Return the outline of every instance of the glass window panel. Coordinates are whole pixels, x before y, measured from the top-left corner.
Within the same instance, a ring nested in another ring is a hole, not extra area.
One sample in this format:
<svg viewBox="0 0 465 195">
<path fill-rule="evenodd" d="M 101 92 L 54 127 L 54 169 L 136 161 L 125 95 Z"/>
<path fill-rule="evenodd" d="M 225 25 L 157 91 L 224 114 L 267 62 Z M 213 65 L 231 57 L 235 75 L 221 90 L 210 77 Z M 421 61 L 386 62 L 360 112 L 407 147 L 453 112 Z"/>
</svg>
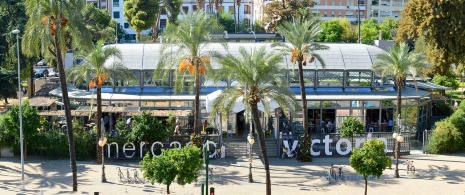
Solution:
<svg viewBox="0 0 465 195">
<path fill-rule="evenodd" d="M 343 86 L 343 71 L 335 71 L 322 70 L 318 71 L 318 86 L 325 87 L 332 87 Z"/>
<path fill-rule="evenodd" d="M 362 107 L 363 105 L 363 101 L 350 101 L 352 102 L 351 105 L 353 107 Z"/>
<path fill-rule="evenodd" d="M 337 101 L 337 103 L 339 106 L 340 107 L 348 107 L 346 108 L 350 107 L 350 101 Z"/>
<path fill-rule="evenodd" d="M 303 75 L 305 84 L 303 84 L 307 87 L 310 86 L 314 86 L 315 71 L 311 70 L 304 70 Z M 287 72 L 291 88 L 292 87 L 299 87 L 300 85 L 299 77 L 298 75 L 298 71 L 290 70 L 287 71 Z"/>
<path fill-rule="evenodd" d="M 364 101 L 364 107 L 379 107 L 379 101 Z"/>
<path fill-rule="evenodd" d="M 318 101 L 307 101 L 307 107 L 319 107 L 320 106 L 320 102 Z"/>
</svg>

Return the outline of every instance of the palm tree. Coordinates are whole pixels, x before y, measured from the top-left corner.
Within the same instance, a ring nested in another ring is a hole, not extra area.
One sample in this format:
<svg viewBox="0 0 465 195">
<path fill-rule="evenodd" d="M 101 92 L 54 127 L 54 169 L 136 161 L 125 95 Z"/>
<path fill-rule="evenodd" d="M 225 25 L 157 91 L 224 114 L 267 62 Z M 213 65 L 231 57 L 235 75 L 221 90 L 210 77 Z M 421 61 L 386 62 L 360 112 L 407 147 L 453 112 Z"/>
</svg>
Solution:
<svg viewBox="0 0 465 195">
<path fill-rule="evenodd" d="M 84 1 L 66 0 L 56 0 L 52 1 L 46 0 L 25 0 L 26 12 L 29 17 L 23 39 L 22 45 L 23 53 L 29 56 L 39 56 L 43 53 L 43 49 L 47 50 L 56 57 L 60 76 L 63 102 L 64 103 L 69 145 L 70 159 L 72 167 L 73 179 L 73 191 L 77 191 L 77 174 L 75 148 L 70 103 L 69 99 L 63 60 L 67 47 L 74 43 L 78 43 L 80 48 L 84 49 L 91 46 L 90 34 L 87 30 L 82 20 L 82 16 L 80 12 L 84 5 Z"/>
<path fill-rule="evenodd" d="M 97 152 L 97 156 L 96 160 L 98 164 L 102 162 L 102 151 L 99 147 L 98 142 L 102 135 L 101 122 L 102 114 L 101 101 L 102 103 L 101 94 L 101 88 L 104 83 L 109 80 L 112 81 L 111 76 L 118 78 L 128 79 L 132 77 L 132 73 L 121 63 L 115 61 L 109 66 L 105 66 L 106 61 L 111 58 L 117 58 L 121 61 L 122 57 L 120 50 L 112 46 L 104 46 L 104 41 L 100 40 L 92 51 L 83 55 L 77 55 L 77 58 L 85 60 L 83 64 L 79 66 L 75 66 L 67 70 L 68 77 L 68 81 L 75 81 L 80 84 L 84 82 L 89 83 L 89 89 L 95 88 L 97 93 L 97 115 L 96 119 L 97 129 L 97 138 L 96 142 Z"/>
<path fill-rule="evenodd" d="M 221 69 L 209 72 L 209 78 L 216 82 L 222 79 L 237 81 L 240 88 L 230 88 L 225 90 L 214 100 L 211 113 L 212 118 L 218 111 L 225 115 L 228 115 L 238 99 L 242 98 L 247 110 L 250 110 L 252 116 L 253 124 L 257 133 L 266 173 L 266 194 L 271 194 L 271 189 L 270 172 L 264 133 L 260 121 L 260 117 L 258 108 L 258 104 L 262 103 L 266 113 L 270 111 L 270 102 L 273 101 L 277 102 L 283 110 L 294 110 L 295 106 L 295 101 L 284 76 L 285 72 L 281 68 L 279 64 L 283 58 L 282 54 L 277 54 L 273 52 L 266 51 L 265 47 L 254 49 L 249 53 L 242 46 L 239 49 L 240 56 L 237 57 L 230 54 L 220 59 Z"/>
<path fill-rule="evenodd" d="M 409 51 L 410 47 L 406 43 L 402 43 L 399 45 L 395 45 L 390 49 L 388 53 L 383 53 L 376 56 L 379 61 L 373 64 L 373 70 L 377 72 L 381 72 L 382 77 L 391 76 L 395 79 L 395 83 L 397 87 L 397 112 L 398 120 L 401 121 L 401 91 L 403 84 L 404 79 L 408 76 L 412 76 L 416 85 L 416 77 L 422 73 L 422 69 L 428 67 L 428 65 L 425 61 L 424 55 L 417 53 L 411 52 L 410 54 Z M 400 142 L 396 142 L 396 159 L 399 155 Z M 399 177 L 398 168 L 398 161 L 396 161 L 396 166 L 395 177 L 398 178 Z"/>
<path fill-rule="evenodd" d="M 293 64 L 297 62 L 299 78 L 302 107 L 302 115 L 304 131 L 304 140 L 302 150 L 302 155 L 299 156 L 300 160 L 305 161 L 311 161 L 310 146 L 310 137 L 308 132 L 307 105 L 305 87 L 305 83 L 303 75 L 303 67 L 307 64 L 307 58 L 310 64 L 317 58 L 323 68 L 325 67 L 325 61 L 314 51 L 321 49 L 325 49 L 327 48 L 314 42 L 322 30 L 320 23 L 317 19 L 313 18 L 309 19 L 298 19 L 300 18 L 290 21 L 285 21 L 281 26 L 277 27 L 278 33 L 284 36 L 290 45 L 283 43 L 277 43 L 272 46 L 280 46 L 286 52 L 292 53 L 290 60 Z"/>
<path fill-rule="evenodd" d="M 210 68 L 210 57 L 218 53 L 214 51 L 207 51 L 201 50 L 213 41 L 210 36 L 210 32 L 217 30 L 221 32 L 219 24 L 214 18 L 209 18 L 203 11 L 199 10 L 182 17 L 177 21 L 180 23 L 176 26 L 168 26 L 165 31 L 163 36 L 165 40 L 161 50 L 161 55 L 156 69 L 154 73 L 154 79 L 159 79 L 160 75 L 161 75 L 163 79 L 168 79 L 170 72 L 166 70 L 176 69 L 179 71 L 174 71 L 175 85 L 175 91 L 178 92 L 184 90 L 184 83 L 190 81 L 193 75 L 195 84 L 190 86 L 192 92 L 195 85 L 195 100 L 194 105 L 195 109 L 194 114 L 194 130 L 195 134 L 198 134 L 199 128 L 199 121 L 201 113 L 199 107 L 200 81 L 201 76 L 205 76 L 205 74 Z"/>
</svg>

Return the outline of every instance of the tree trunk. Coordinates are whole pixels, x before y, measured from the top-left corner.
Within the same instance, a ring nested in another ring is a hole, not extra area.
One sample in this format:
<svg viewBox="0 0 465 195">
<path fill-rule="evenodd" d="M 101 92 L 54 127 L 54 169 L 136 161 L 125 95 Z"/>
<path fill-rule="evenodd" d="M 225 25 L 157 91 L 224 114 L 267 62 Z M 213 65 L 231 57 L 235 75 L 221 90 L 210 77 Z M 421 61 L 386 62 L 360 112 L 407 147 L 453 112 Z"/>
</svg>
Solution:
<svg viewBox="0 0 465 195">
<path fill-rule="evenodd" d="M 269 162 L 267 154 L 267 151 L 265 143 L 265 138 L 263 130 L 261 126 L 259 113 L 257 103 L 250 105 L 251 107 L 252 116 L 253 120 L 253 124 L 255 125 L 255 130 L 256 130 L 261 152 L 263 156 L 263 162 L 265 167 L 266 175 L 266 195 L 271 195 L 271 186 L 270 173 Z"/>
<path fill-rule="evenodd" d="M 152 27 L 153 30 L 152 35 L 152 42 L 157 42 L 158 36 L 158 26 L 160 19 L 160 12 L 158 12 L 156 17 L 157 17 Z"/>
<path fill-rule="evenodd" d="M 139 43 L 140 41 L 140 35 L 141 37 L 140 32 L 136 32 L 136 42 Z"/>
<path fill-rule="evenodd" d="M 194 113 L 194 129 L 195 135 L 198 135 L 200 130 L 199 125 L 200 115 L 201 115 L 199 107 L 199 103 L 200 85 L 199 66 L 199 59 L 196 58 L 195 57 L 193 62 L 195 67 L 194 77 L 195 75 L 195 90 Z"/>
<path fill-rule="evenodd" d="M 97 118 L 94 120 L 98 120 L 96 121 L 97 127 L 96 146 L 97 155 L 96 158 L 96 162 L 97 164 L 101 164 L 102 162 L 102 151 L 98 143 L 100 138 L 101 138 L 103 132 L 102 131 L 102 119 L 101 96 L 101 86 L 97 86 Z"/>
<path fill-rule="evenodd" d="M 302 60 L 299 60 L 298 62 L 299 76 L 300 88 L 302 104 L 302 115 L 303 119 L 304 137 L 304 144 L 302 144 L 306 146 L 310 145 L 311 148 L 311 144 L 309 144 L 310 140 L 310 138 L 308 130 L 307 111 L 307 105 L 305 87 L 305 83 L 303 75 L 303 65 Z M 310 158 L 309 162 L 310 161 L 312 161 L 311 158 L 311 154 L 305 154 L 308 155 Z M 307 151 L 311 151 L 311 149 Z"/>
<path fill-rule="evenodd" d="M 29 77 L 30 81 L 28 87 L 28 98 L 31 99 L 34 95 L 35 92 L 34 87 L 34 77 L 33 64 L 31 64 L 30 67 L 30 72 Z"/>
<path fill-rule="evenodd" d="M 365 179 L 365 193 L 363 194 L 367 195 L 367 178 L 363 178 Z"/>
<path fill-rule="evenodd" d="M 77 177 L 76 156 L 75 149 L 74 134 L 73 130 L 70 103 L 67 87 L 66 77 L 62 55 L 61 46 L 58 36 L 54 36 L 55 51 L 57 59 L 57 65 L 60 77 L 60 82 L 62 93 L 62 97 L 65 109 L 65 114 L 68 136 L 70 158 L 72 169 L 73 187 L 73 191 L 77 191 Z M 57 32 L 60 34 L 60 30 L 58 28 Z"/>
<path fill-rule="evenodd" d="M 237 23 L 238 25 L 238 22 L 236 18 L 236 13 L 234 13 L 233 18 L 234 18 L 235 32 L 236 34 L 238 32 L 238 28 L 236 27 L 238 27 Z M 236 5 L 234 2 L 234 12 L 236 12 Z"/>
<path fill-rule="evenodd" d="M 169 191 L 170 184 L 167 184 L 167 194 L 170 194 L 170 189 Z"/>
</svg>

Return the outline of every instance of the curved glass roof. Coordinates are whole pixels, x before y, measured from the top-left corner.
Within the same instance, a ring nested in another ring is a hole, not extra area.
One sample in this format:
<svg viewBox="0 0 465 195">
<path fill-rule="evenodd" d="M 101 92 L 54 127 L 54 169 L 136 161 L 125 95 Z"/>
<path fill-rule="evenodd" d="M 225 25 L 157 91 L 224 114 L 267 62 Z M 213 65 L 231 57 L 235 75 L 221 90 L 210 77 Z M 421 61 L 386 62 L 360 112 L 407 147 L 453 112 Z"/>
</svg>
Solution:
<svg viewBox="0 0 465 195">
<path fill-rule="evenodd" d="M 385 51 L 377 47 L 363 44 L 335 43 L 322 43 L 330 48 L 329 49 L 316 51 L 324 60 L 326 65 L 325 70 L 371 70 L 373 63 L 377 61 L 376 56 L 381 53 L 385 53 Z M 160 50 L 163 44 L 157 43 L 145 43 L 137 44 L 126 44 L 108 45 L 105 47 L 116 47 L 122 52 L 122 61 L 116 58 L 108 59 L 105 65 L 109 67 L 115 60 L 126 65 L 129 69 L 136 70 L 152 70 L 156 68 L 160 54 Z M 229 52 L 230 54 L 239 56 L 239 49 L 241 45 L 247 49 L 259 48 L 257 47 L 265 46 L 267 50 L 271 52 L 273 51 L 278 52 L 276 49 L 271 47 L 271 43 L 228 43 L 227 49 L 223 47 L 220 43 L 214 43 L 202 48 L 202 52 L 215 51 L 225 55 Z M 281 62 L 281 66 L 291 69 L 295 67 L 290 61 L 290 55 L 286 55 L 284 60 Z M 321 63 L 315 59 L 315 62 L 307 64 L 303 69 L 322 69 Z M 211 60 L 213 68 L 218 68 L 220 64 L 215 60 Z M 174 47 L 167 47 L 168 50 L 175 50 L 178 48 Z"/>
</svg>

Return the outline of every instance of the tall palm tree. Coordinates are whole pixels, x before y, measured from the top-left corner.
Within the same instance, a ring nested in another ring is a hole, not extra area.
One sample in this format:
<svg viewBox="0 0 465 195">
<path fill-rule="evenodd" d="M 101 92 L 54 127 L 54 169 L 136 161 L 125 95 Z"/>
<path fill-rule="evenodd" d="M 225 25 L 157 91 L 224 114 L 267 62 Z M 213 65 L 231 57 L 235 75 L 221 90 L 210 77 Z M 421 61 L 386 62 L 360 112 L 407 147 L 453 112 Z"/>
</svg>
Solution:
<svg viewBox="0 0 465 195">
<path fill-rule="evenodd" d="M 25 0 L 26 12 L 29 17 L 24 35 L 22 44 L 23 52 L 28 56 L 39 56 L 43 53 L 42 49 L 47 50 L 55 56 L 57 60 L 62 92 L 62 96 L 65 109 L 65 114 L 68 132 L 69 150 L 73 176 L 73 191 L 77 191 L 77 174 L 75 148 L 70 103 L 69 99 L 63 60 L 67 48 L 73 44 L 78 44 L 81 50 L 91 46 L 90 34 L 82 21 L 82 16 L 80 12 L 84 5 L 84 1 L 66 0 Z"/>
<path fill-rule="evenodd" d="M 111 58 L 123 59 L 119 49 L 113 46 L 104 46 L 104 40 L 99 40 L 94 50 L 89 53 L 86 53 L 82 55 L 77 55 L 77 58 L 85 60 L 83 64 L 79 66 L 75 66 L 67 70 L 68 77 L 68 81 L 75 81 L 80 84 L 84 82 L 89 83 L 89 89 L 95 88 L 97 96 L 97 115 L 96 119 L 97 129 L 97 138 L 96 142 L 97 152 L 97 156 L 96 160 L 98 164 L 102 162 L 102 151 L 99 147 L 98 142 L 102 135 L 102 126 L 101 122 L 102 114 L 102 108 L 101 89 L 103 84 L 108 80 L 112 81 L 111 76 L 118 78 L 128 79 L 133 77 L 132 72 L 121 63 L 115 61 L 110 65 L 105 66 L 105 62 Z"/>
<path fill-rule="evenodd" d="M 253 49 L 249 54 L 244 47 L 239 47 L 240 56 L 234 56 L 230 54 L 219 60 L 223 68 L 209 72 L 209 78 L 216 82 L 222 79 L 234 80 L 238 82 L 240 88 L 233 87 L 225 90 L 214 100 L 211 113 L 212 118 L 218 111 L 228 116 L 238 99 L 242 98 L 246 109 L 251 111 L 252 121 L 258 136 L 260 148 L 263 158 L 266 174 L 266 194 L 271 194 L 271 187 L 270 172 L 264 133 L 260 121 L 260 117 L 258 108 L 258 104 L 262 103 L 266 113 L 270 111 L 270 101 L 274 101 L 278 103 L 283 110 L 294 110 L 295 106 L 295 101 L 293 98 L 293 94 L 289 89 L 288 83 L 285 79 L 285 73 L 282 69 L 279 64 L 283 59 L 282 54 L 273 52 L 266 51 L 265 47 L 261 47 L 257 49 Z"/>
<path fill-rule="evenodd" d="M 397 87 L 397 112 L 398 120 L 401 121 L 401 91 L 403 84 L 404 79 L 408 76 L 412 76 L 416 85 L 416 77 L 421 75 L 423 67 L 427 69 L 428 65 L 425 61 L 425 55 L 413 52 L 409 53 L 410 48 L 407 43 L 402 43 L 399 45 L 395 45 L 390 49 L 388 53 L 377 54 L 377 59 L 380 60 L 373 64 L 373 70 L 377 72 L 381 72 L 382 77 L 391 76 L 395 79 L 395 83 Z M 400 142 L 396 142 L 396 157 L 400 156 L 399 155 Z M 399 177 L 398 166 L 398 161 L 396 161 L 396 166 L 395 177 L 398 178 Z M 400 130 L 398 127 L 398 131 Z"/>
<path fill-rule="evenodd" d="M 302 19 L 298 18 L 291 21 L 286 21 L 280 26 L 276 28 L 279 34 L 283 35 L 290 44 L 280 43 L 273 44 L 273 46 L 277 46 L 282 47 L 283 51 L 291 53 L 290 61 L 295 64 L 297 61 L 302 107 L 302 115 L 304 131 L 304 140 L 302 149 L 302 153 L 299 157 L 301 161 L 311 161 L 310 146 L 310 138 L 308 130 L 308 119 L 305 85 L 303 74 L 303 68 L 307 63 L 307 58 L 310 64 L 317 58 L 321 65 L 325 69 L 325 61 L 314 51 L 327 48 L 325 46 L 315 43 L 315 41 L 321 31 L 322 31 L 320 23 L 317 19 L 313 18 L 307 19 Z"/>
<path fill-rule="evenodd" d="M 160 75 L 164 79 L 168 78 L 171 72 L 167 70 L 176 69 L 174 72 L 175 84 L 175 91 L 178 92 L 184 90 L 184 83 L 189 81 L 193 75 L 195 84 L 190 86 L 195 87 L 194 117 L 194 131 L 197 135 L 199 131 L 199 121 L 201 114 L 199 107 L 200 83 L 200 79 L 210 68 L 210 57 L 213 55 L 218 55 L 218 53 L 214 51 L 206 51 L 203 49 L 213 41 L 210 35 L 212 31 L 221 32 L 221 28 L 216 19 L 208 17 L 201 9 L 179 18 L 177 26 L 168 26 L 163 35 L 165 40 L 161 50 L 161 55 L 156 69 L 154 73 L 154 79 L 159 79 Z M 189 91 L 194 91 L 191 87 Z M 226 47 L 225 43 L 223 46 Z"/>
</svg>

